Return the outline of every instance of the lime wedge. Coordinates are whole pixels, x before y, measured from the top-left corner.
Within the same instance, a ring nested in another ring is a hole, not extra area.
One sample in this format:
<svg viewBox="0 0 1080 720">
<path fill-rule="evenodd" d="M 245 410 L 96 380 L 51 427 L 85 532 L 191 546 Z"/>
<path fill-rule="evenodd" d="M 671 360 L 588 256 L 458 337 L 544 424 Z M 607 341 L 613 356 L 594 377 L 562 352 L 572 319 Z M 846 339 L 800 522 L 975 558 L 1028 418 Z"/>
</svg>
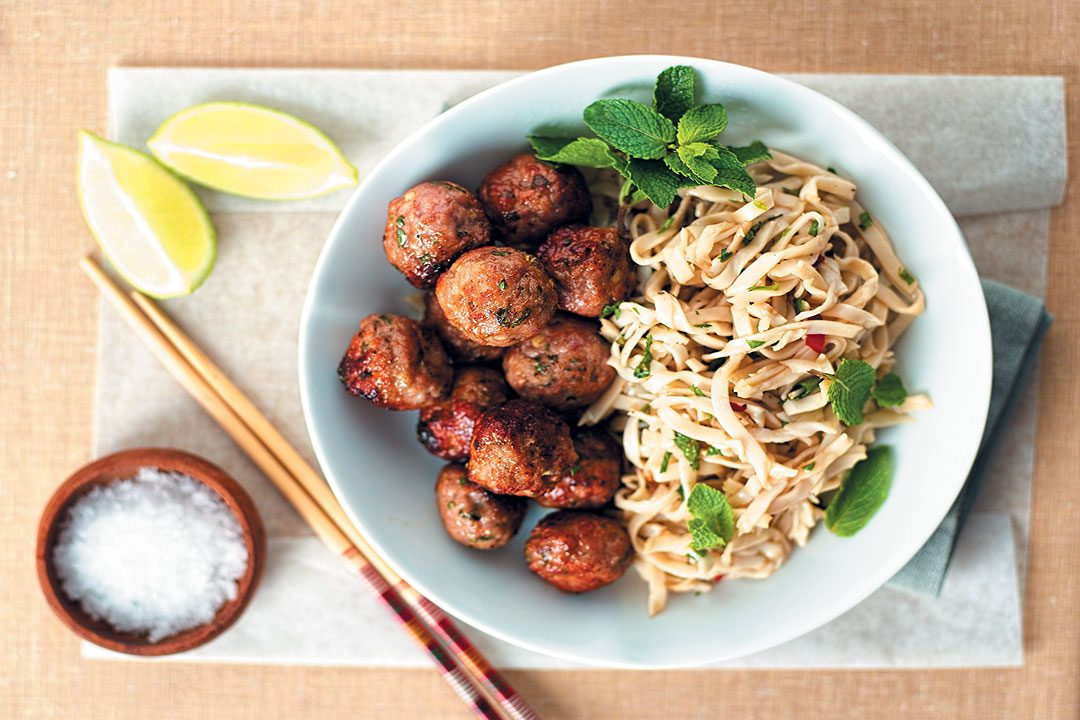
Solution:
<svg viewBox="0 0 1080 720">
<path fill-rule="evenodd" d="M 189 294 L 203 282 L 213 267 L 216 255 L 216 236 L 209 217 L 199 199 L 187 185 L 146 154 L 82 131 L 79 136 L 78 192 L 87 224 L 114 268 L 132 285 L 148 295 L 163 298 Z"/>
<path fill-rule="evenodd" d="M 194 106 L 178 113 L 165 121 L 147 143 L 150 150 L 161 162 L 180 175 L 198 184 L 229 193 L 259 199 L 299 199 L 322 195 L 357 184 L 357 172 L 331 140 L 313 126 L 289 114 L 256 105 L 232 102 L 211 102 Z"/>
</svg>

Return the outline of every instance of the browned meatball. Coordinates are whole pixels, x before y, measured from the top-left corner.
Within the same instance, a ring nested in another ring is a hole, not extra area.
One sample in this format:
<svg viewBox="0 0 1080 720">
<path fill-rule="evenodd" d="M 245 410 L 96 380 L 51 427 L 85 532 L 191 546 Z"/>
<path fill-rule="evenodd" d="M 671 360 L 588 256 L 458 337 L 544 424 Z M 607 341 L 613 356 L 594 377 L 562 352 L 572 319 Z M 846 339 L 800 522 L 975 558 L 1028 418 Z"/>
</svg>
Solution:
<svg viewBox="0 0 1080 720">
<path fill-rule="evenodd" d="M 608 433 L 596 430 L 585 430 L 577 433 L 572 440 L 579 457 L 577 464 L 565 475 L 536 498 L 537 503 L 547 507 L 575 509 L 598 508 L 610 502 L 620 484 L 623 450 Z"/>
<path fill-rule="evenodd" d="M 616 377 L 616 372 L 608 363 L 610 347 L 600 334 L 597 323 L 570 316 L 557 315 L 548 326 L 538 334 L 509 349 L 502 359 L 507 381 L 521 397 L 561 410 L 565 410 L 590 404 L 600 396 Z"/>
<path fill-rule="evenodd" d="M 526 500 L 518 497 L 496 495 L 468 480 L 466 470 L 462 465 L 450 464 L 443 468 L 438 477 L 435 487 L 437 506 L 448 535 L 457 542 L 471 548 L 485 550 L 501 547 L 510 541 L 520 527 L 526 510 Z"/>
<path fill-rule="evenodd" d="M 430 288 L 438 276 L 463 252 L 488 243 L 490 239 L 490 225 L 476 197 L 466 189 L 452 182 L 433 181 L 420 183 L 389 203 L 383 242 L 388 261 L 403 274 L 410 283 L 419 288 Z"/>
<path fill-rule="evenodd" d="M 539 266 L 534 256 L 513 248 L 483 247 L 465 253 L 439 278 L 436 289 L 437 300 L 451 325 L 469 340 L 480 344 L 504 347 L 513 345 L 534 335 L 546 326 L 554 311 L 557 300 L 554 283 Z"/>
<path fill-rule="evenodd" d="M 453 374 L 449 359 L 433 331 L 411 319 L 391 314 L 365 316 L 339 366 L 338 375 L 350 393 L 366 398 L 378 406 L 395 410 L 417 409 L 445 399 Z"/>
<path fill-rule="evenodd" d="M 485 411 L 506 401 L 508 388 L 501 373 L 494 369 L 483 367 L 465 367 L 457 371 L 450 399 L 421 409 L 417 430 L 418 438 L 428 451 L 437 456 L 450 461 L 459 461 L 467 459 L 475 422 Z"/>
<path fill-rule="evenodd" d="M 567 425 L 555 414 L 542 406 L 523 400 L 514 400 L 485 412 L 475 424 L 470 450 L 469 479 L 496 493 L 534 497 L 544 491 L 573 467 L 578 459 L 572 443 Z"/>
<path fill-rule="evenodd" d="M 479 199 L 493 224 L 509 244 L 524 244 L 537 241 L 555 227 L 566 223 L 585 220 L 591 212 L 592 204 L 586 184 L 580 172 L 571 166 L 554 165 L 538 160 L 533 154 L 519 154 L 503 165 L 492 170 L 483 180 L 478 191 Z"/>
<path fill-rule="evenodd" d="M 559 228 L 550 233 L 537 250 L 538 257 L 545 270 L 556 283 L 560 308 L 583 316 L 598 317 L 605 306 L 625 298 L 632 292 L 636 278 L 631 262 L 628 245 L 622 240 L 614 227 L 597 228 L 579 225 L 573 225 Z"/>
<path fill-rule="evenodd" d="M 525 547 L 525 556 L 530 570 L 561 590 L 570 593 L 587 592 L 611 583 L 622 576 L 632 559 L 632 547 L 627 533 L 617 521 L 608 517 L 581 511 L 560 510 L 544 517 L 532 531 Z"/>
<path fill-rule="evenodd" d="M 496 360 L 502 357 L 506 348 L 479 344 L 469 339 L 449 323 L 433 291 L 425 296 L 425 305 L 424 322 L 434 329 L 439 336 L 445 348 L 453 358 L 467 362 L 482 362 Z"/>
</svg>

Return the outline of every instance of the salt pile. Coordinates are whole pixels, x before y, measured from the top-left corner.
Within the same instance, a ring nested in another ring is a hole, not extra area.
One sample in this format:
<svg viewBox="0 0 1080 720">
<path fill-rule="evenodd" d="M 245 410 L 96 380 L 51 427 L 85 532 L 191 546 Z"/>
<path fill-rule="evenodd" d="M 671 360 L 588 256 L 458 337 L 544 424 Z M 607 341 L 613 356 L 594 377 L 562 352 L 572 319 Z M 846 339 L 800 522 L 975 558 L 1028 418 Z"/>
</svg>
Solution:
<svg viewBox="0 0 1080 720">
<path fill-rule="evenodd" d="M 103 619 L 119 631 L 146 634 L 151 643 L 210 621 L 224 603 L 237 597 L 237 582 L 247 569 L 248 557 L 240 524 L 228 506 L 211 488 L 186 475 L 142 467 L 135 478 L 120 480 L 94 489 L 77 500 L 66 512 L 52 557 L 65 594 L 96 619 Z"/>
</svg>

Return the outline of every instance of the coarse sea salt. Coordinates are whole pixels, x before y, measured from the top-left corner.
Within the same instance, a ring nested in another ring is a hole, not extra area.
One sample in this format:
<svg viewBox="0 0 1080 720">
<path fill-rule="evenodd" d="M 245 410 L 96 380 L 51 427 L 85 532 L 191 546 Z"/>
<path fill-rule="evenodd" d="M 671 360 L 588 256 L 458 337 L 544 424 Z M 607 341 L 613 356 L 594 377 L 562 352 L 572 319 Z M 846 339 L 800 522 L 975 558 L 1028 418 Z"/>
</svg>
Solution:
<svg viewBox="0 0 1080 720">
<path fill-rule="evenodd" d="M 142 467 L 134 478 L 120 480 L 95 488 L 76 500 L 65 514 L 53 553 L 54 566 L 65 594 L 96 619 L 103 619 L 119 631 L 145 634 L 152 643 L 210 621 L 224 603 L 237 597 L 238 580 L 247 569 L 248 555 L 240 525 L 230 508 L 210 487 L 186 475 Z"/>
</svg>

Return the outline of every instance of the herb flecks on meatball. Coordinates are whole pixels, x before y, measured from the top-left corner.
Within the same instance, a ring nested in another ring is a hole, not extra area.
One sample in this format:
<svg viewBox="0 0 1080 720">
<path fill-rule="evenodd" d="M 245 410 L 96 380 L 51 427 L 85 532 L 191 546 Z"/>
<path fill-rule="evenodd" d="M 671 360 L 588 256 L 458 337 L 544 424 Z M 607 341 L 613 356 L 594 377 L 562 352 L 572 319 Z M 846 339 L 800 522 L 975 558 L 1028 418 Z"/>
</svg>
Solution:
<svg viewBox="0 0 1080 720">
<path fill-rule="evenodd" d="M 525 547 L 525 556 L 530 570 L 563 592 L 574 593 L 588 592 L 611 583 L 623 575 L 632 560 L 632 547 L 627 533 L 617 521 L 609 517 L 581 511 L 560 510 L 544 517 L 532 531 Z"/>
<path fill-rule="evenodd" d="M 592 208 L 591 199 L 584 179 L 579 171 L 571 166 L 549 164 L 539 160 L 533 154 L 518 154 L 505 164 L 494 169 L 483 180 L 477 194 L 493 225 L 508 244 L 533 244 L 558 225 L 587 220 Z"/>
<path fill-rule="evenodd" d="M 389 262 L 403 274 L 410 283 L 421 289 L 432 287 L 438 277 L 462 252 L 490 243 L 490 225 L 476 197 L 464 187 L 448 181 L 422 182 L 390 202 L 383 239 L 384 251 Z"/>
<path fill-rule="evenodd" d="M 500 247 L 483 247 L 463 253 L 439 279 L 436 288 L 436 298 L 448 322 L 465 338 L 478 344 L 504 347 L 516 344 L 540 332 L 551 318 L 557 301 L 554 283 L 541 268 L 533 255 L 512 248 Z"/>
<path fill-rule="evenodd" d="M 632 291 L 636 280 L 627 245 L 614 227 L 601 228 L 574 225 L 559 228 L 550 233 L 537 250 L 537 255 L 543 267 L 556 283 L 560 308 L 582 316 L 598 317 L 606 306 L 626 298 Z"/>
<path fill-rule="evenodd" d="M 468 480 L 466 470 L 462 465 L 450 464 L 443 468 L 438 477 L 435 488 L 437 507 L 447 533 L 455 541 L 472 549 L 487 550 L 498 548 L 508 543 L 520 528 L 526 509 L 525 498 L 497 495 Z"/>
<path fill-rule="evenodd" d="M 521 397 L 561 410 L 567 410 L 588 405 L 600 397 L 616 377 L 616 372 L 608 363 L 611 353 L 609 345 L 599 333 L 599 326 L 594 322 L 566 315 L 556 315 L 548 326 L 532 337 L 509 349 L 502 359 L 507 381 Z"/>
<path fill-rule="evenodd" d="M 450 461 L 462 461 L 467 459 L 475 423 L 485 411 L 506 401 L 508 389 L 502 374 L 495 369 L 484 367 L 463 367 L 456 372 L 451 398 L 421 409 L 417 430 L 417 436 L 423 446 L 434 455 Z"/>
<path fill-rule="evenodd" d="M 537 503 L 545 507 L 575 509 L 593 509 L 602 507 L 611 501 L 620 484 L 623 452 L 621 447 L 608 433 L 598 430 L 578 430 L 573 436 L 573 443 L 579 458 L 575 466 L 535 499 Z"/>
<path fill-rule="evenodd" d="M 418 409 L 444 399 L 449 389 L 453 374 L 449 359 L 433 331 L 408 318 L 391 314 L 378 314 L 364 317 L 339 366 L 338 375 L 349 392 L 367 399 L 379 407 L 395 410 Z"/>
<path fill-rule="evenodd" d="M 549 488 L 554 482 L 572 469 L 578 460 L 566 423 L 545 407 L 523 400 L 514 400 L 485 412 L 475 424 L 470 450 L 469 479 L 496 493 L 534 497 Z"/>
</svg>

